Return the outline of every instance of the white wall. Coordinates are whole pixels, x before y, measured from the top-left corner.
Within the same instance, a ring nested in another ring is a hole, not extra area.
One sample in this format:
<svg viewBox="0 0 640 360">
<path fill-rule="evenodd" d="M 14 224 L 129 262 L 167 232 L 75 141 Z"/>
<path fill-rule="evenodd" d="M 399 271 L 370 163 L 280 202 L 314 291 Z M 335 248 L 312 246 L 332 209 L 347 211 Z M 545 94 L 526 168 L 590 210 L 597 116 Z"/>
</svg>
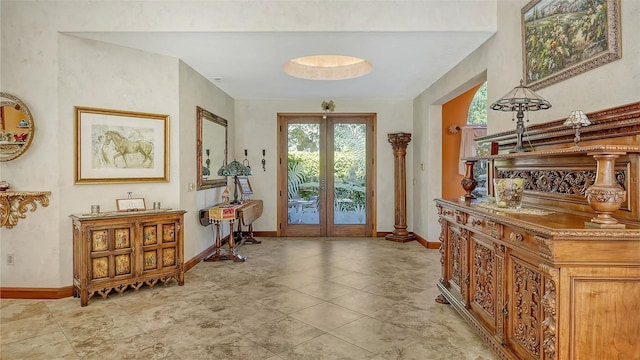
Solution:
<svg viewBox="0 0 640 360">
<path fill-rule="evenodd" d="M 229 132 L 228 143 L 229 149 L 232 154 L 234 127 L 234 100 L 186 64 L 180 61 L 179 72 L 179 125 L 180 151 L 177 158 L 182 170 L 179 175 L 180 193 L 180 208 L 190 211 L 185 215 L 184 244 L 185 261 L 188 261 L 213 244 L 212 226 L 202 227 L 198 220 L 198 210 L 213 206 L 221 201 L 221 195 L 223 188 L 218 188 L 195 191 L 188 191 L 190 184 L 196 184 L 197 169 L 201 167 L 196 165 L 196 106 L 199 106 L 227 120 Z M 223 230 L 223 237 L 230 232 L 226 226 Z M 212 169 L 217 172 L 217 166 Z"/>
<path fill-rule="evenodd" d="M 439 152 L 441 148 L 441 104 L 479 83 L 486 69 L 489 104 L 498 99 L 517 85 L 522 77 L 522 53 L 520 22 L 521 10 L 529 1 L 499 1 L 497 9 L 498 32 L 482 46 L 421 94 L 414 101 L 414 130 L 418 138 L 429 139 L 428 144 L 421 143 L 414 158 L 414 167 L 418 167 L 421 162 L 429 163 L 430 172 L 420 177 L 418 182 L 420 188 L 414 208 L 416 219 L 415 231 L 433 241 L 437 241 L 440 231 L 433 200 L 441 196 L 441 161 Z M 552 109 L 529 113 L 530 124 L 545 122 L 567 117 L 573 109 L 581 109 L 588 112 L 640 101 L 640 23 L 640 2 L 636 0 L 621 0 L 622 55 L 621 59 L 536 91 L 552 104 Z M 511 114 L 488 110 L 488 133 L 515 130 Z"/>
</svg>

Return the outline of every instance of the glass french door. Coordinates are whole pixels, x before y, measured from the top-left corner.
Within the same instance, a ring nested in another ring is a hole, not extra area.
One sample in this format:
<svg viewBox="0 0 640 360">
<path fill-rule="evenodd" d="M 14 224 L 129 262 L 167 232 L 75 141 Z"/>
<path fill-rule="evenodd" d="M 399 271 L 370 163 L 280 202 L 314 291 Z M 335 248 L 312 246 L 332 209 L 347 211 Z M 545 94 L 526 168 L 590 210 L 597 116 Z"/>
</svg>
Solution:
<svg viewBox="0 0 640 360">
<path fill-rule="evenodd" d="M 375 206 L 374 197 L 374 130 L 375 114 L 340 114 L 324 116 L 315 114 L 279 114 L 279 205 L 278 210 L 279 232 L 280 236 L 371 236 L 375 234 L 374 223 Z"/>
</svg>

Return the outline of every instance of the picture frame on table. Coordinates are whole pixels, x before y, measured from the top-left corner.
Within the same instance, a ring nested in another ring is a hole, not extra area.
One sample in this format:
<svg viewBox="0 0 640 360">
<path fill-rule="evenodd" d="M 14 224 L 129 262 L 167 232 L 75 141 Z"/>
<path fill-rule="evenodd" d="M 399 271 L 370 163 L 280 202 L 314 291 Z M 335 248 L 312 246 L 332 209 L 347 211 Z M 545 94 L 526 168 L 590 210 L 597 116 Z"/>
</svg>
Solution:
<svg viewBox="0 0 640 360">
<path fill-rule="evenodd" d="M 146 210 L 146 203 L 144 198 L 128 198 L 124 199 L 116 199 L 116 205 L 117 211 L 142 211 Z"/>
<path fill-rule="evenodd" d="M 620 0 L 577 0 L 569 2 L 561 0 L 532 0 L 521 9 L 522 43 L 523 51 L 523 77 L 525 85 L 535 90 L 554 84 L 621 58 L 621 39 Z"/>
<path fill-rule="evenodd" d="M 238 183 L 240 192 L 243 199 L 248 198 L 249 198 L 253 195 L 253 191 L 249 180 L 247 176 L 238 176 Z"/>
<path fill-rule="evenodd" d="M 74 132 L 75 138 L 75 184 L 86 184 L 127 183 L 150 182 L 169 182 L 169 115 L 75 106 Z"/>
</svg>

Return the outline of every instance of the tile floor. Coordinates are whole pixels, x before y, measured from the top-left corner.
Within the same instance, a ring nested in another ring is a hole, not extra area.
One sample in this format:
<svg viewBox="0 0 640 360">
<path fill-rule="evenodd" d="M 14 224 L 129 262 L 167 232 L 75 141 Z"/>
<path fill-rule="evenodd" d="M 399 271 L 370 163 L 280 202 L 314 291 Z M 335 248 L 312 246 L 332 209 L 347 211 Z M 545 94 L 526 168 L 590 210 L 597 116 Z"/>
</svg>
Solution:
<svg viewBox="0 0 640 360">
<path fill-rule="evenodd" d="M 450 306 L 434 303 L 437 292 L 435 285 L 440 273 L 439 251 L 426 249 L 416 242 L 402 244 L 386 241 L 381 238 L 334 239 L 324 238 L 262 238 L 263 244 L 242 245 L 238 252 L 248 258 L 246 263 L 218 262 L 200 263 L 185 274 L 185 286 L 179 286 L 173 281 L 169 284 L 111 295 L 106 299 L 93 297 L 87 307 L 80 307 L 79 299 L 41 300 L 23 300 L 1 299 L 0 304 L 0 359 L 17 359 L 244 359 L 287 360 L 292 359 L 497 359 L 494 355 L 470 329 Z"/>
</svg>

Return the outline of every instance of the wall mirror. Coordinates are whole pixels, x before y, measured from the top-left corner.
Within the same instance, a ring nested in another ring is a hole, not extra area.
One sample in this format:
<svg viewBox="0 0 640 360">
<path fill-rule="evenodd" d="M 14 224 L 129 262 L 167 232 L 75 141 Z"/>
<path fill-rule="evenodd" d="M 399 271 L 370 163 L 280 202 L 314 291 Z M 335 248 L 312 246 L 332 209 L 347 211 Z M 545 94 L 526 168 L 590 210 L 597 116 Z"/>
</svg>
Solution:
<svg viewBox="0 0 640 360">
<path fill-rule="evenodd" d="M 29 147 L 33 139 L 35 130 L 33 118 L 29 109 L 20 99 L 10 94 L 4 92 L 0 92 L 0 162 L 12 160 L 23 154 Z"/>
<path fill-rule="evenodd" d="M 216 171 L 224 164 L 226 164 L 227 146 L 227 120 L 220 117 L 204 109 L 197 107 L 197 127 L 196 131 L 197 137 L 196 141 L 197 147 L 197 159 L 196 164 L 200 164 L 197 168 L 197 190 L 207 189 L 217 187 L 222 187 L 227 185 L 227 180 L 225 176 L 218 176 Z"/>
</svg>

